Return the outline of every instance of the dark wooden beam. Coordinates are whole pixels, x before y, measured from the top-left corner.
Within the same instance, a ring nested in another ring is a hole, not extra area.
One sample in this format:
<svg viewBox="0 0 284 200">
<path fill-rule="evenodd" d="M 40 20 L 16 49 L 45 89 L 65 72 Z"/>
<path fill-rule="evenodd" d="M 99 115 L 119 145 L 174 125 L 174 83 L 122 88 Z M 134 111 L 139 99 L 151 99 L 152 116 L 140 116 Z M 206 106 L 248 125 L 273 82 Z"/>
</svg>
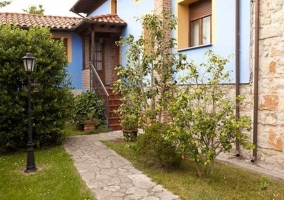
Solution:
<svg viewBox="0 0 284 200">
<path fill-rule="evenodd" d="M 112 33 L 121 32 L 121 27 L 115 26 L 111 27 L 113 26 L 103 26 L 103 27 L 99 25 L 96 25 L 94 28 L 95 32 L 101 32 Z"/>
</svg>

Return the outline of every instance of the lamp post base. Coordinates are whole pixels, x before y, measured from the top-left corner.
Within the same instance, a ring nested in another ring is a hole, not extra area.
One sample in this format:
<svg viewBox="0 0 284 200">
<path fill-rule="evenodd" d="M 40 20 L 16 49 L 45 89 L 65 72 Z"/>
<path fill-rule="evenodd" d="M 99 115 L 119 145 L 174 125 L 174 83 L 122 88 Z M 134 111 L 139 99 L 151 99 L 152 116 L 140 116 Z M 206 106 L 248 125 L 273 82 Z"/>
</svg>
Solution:
<svg viewBox="0 0 284 200">
<path fill-rule="evenodd" d="M 30 173 L 38 171 L 37 170 L 37 168 L 32 168 L 28 169 L 28 168 L 23 171 L 26 173 Z"/>
<path fill-rule="evenodd" d="M 34 143 L 28 143 L 27 154 L 27 165 L 25 170 L 24 171 L 25 173 L 36 172 L 37 170 L 35 163 L 34 153 L 33 144 Z"/>
</svg>

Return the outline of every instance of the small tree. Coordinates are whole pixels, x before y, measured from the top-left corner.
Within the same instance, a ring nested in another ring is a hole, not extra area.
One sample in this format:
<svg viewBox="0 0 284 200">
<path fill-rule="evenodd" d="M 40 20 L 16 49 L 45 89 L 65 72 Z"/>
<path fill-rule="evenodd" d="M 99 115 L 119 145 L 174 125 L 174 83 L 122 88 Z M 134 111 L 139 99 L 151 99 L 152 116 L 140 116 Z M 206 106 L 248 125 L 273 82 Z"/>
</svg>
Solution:
<svg viewBox="0 0 284 200">
<path fill-rule="evenodd" d="M 238 119 L 234 113 L 235 105 L 235 99 L 230 99 L 228 93 L 233 88 L 228 85 L 222 83 L 229 83 L 229 72 L 224 72 L 225 65 L 228 63 L 228 59 L 225 59 L 213 53 L 213 51 L 209 51 L 205 54 L 208 56 L 208 62 L 197 66 L 192 61 L 187 67 L 188 74 L 180 79 L 184 86 L 176 89 L 176 95 L 169 109 L 173 120 L 171 124 L 173 128 L 170 133 L 169 137 L 178 142 L 180 151 L 189 156 L 189 158 L 195 162 L 198 173 L 201 177 L 201 169 L 205 164 L 207 176 L 213 172 L 214 162 L 215 158 L 222 152 L 226 152 L 230 151 L 236 137 L 245 148 L 253 148 L 253 145 L 250 144 L 247 136 L 241 133 L 245 130 L 249 131 L 251 128 L 251 122 L 249 116 L 242 116 Z M 244 99 L 242 96 L 238 96 L 239 102 L 242 103 Z"/>
<path fill-rule="evenodd" d="M 28 11 L 27 9 L 23 9 L 24 12 L 31 14 L 36 14 L 43 15 L 45 10 L 44 10 L 42 5 L 39 5 L 38 8 L 35 6 L 29 6 Z"/>
<path fill-rule="evenodd" d="M 24 69 L 22 58 L 27 52 L 31 52 L 36 58 L 35 70 L 31 75 L 32 80 L 37 82 L 38 86 L 32 89 L 32 116 L 34 140 L 36 146 L 40 146 L 54 144 L 61 142 L 62 138 L 62 130 L 67 119 L 71 118 L 71 113 L 73 106 L 73 95 L 70 90 L 71 81 L 67 73 L 67 66 L 68 64 L 63 42 L 53 40 L 49 29 L 36 27 L 25 30 L 15 27 L 3 24 L 0 28 L 0 84 L 1 88 L 0 93 L 0 151 L 25 147 L 27 142 L 27 98 L 28 94 L 27 83 L 27 75 Z"/>
<path fill-rule="evenodd" d="M 175 45 L 175 39 L 170 37 L 171 31 L 175 28 L 177 20 L 170 12 L 164 11 L 160 15 L 154 14 L 147 14 L 138 19 L 137 21 L 141 22 L 143 31 L 136 41 L 133 35 L 128 35 L 116 44 L 127 47 L 125 54 L 127 57 L 127 62 L 125 67 L 121 66 L 117 67 L 118 74 L 120 78 L 114 85 L 114 92 L 122 94 L 122 104 L 118 110 L 122 117 L 129 113 L 139 115 L 139 121 L 141 126 L 144 127 L 157 121 L 162 122 L 162 114 L 166 109 L 172 97 L 173 75 L 184 60 L 185 57 L 180 54 L 172 52 L 172 49 Z"/>
</svg>

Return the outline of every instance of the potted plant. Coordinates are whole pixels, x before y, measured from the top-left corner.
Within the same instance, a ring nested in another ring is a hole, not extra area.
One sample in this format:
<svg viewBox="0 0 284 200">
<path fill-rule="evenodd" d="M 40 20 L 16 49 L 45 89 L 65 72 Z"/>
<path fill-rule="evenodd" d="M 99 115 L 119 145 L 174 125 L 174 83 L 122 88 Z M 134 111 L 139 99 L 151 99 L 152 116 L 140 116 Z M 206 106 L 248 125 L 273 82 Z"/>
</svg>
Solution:
<svg viewBox="0 0 284 200">
<path fill-rule="evenodd" d="M 129 141 L 133 141 L 137 139 L 138 127 L 138 119 L 139 121 L 138 115 L 132 113 L 128 113 L 128 114 L 123 115 L 121 120 L 120 123 L 122 128 L 124 139 L 124 140 Z"/>
<path fill-rule="evenodd" d="M 94 112 L 92 112 L 88 114 L 86 119 L 85 119 L 83 123 L 84 124 L 84 128 L 85 132 L 87 130 L 94 130 L 102 123 L 101 120 L 94 117 Z"/>
</svg>

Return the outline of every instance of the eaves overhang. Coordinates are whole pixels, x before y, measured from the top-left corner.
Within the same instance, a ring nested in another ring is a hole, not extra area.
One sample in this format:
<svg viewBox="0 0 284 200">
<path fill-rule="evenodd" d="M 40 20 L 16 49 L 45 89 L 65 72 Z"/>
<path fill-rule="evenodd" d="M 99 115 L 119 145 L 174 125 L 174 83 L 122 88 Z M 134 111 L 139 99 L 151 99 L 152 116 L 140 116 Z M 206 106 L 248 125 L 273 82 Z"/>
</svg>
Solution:
<svg viewBox="0 0 284 200">
<path fill-rule="evenodd" d="M 87 15 L 88 16 L 100 6 L 108 0 L 78 0 L 72 7 L 70 10 L 72 12 L 79 14 L 79 13 L 83 13 Z"/>
</svg>

